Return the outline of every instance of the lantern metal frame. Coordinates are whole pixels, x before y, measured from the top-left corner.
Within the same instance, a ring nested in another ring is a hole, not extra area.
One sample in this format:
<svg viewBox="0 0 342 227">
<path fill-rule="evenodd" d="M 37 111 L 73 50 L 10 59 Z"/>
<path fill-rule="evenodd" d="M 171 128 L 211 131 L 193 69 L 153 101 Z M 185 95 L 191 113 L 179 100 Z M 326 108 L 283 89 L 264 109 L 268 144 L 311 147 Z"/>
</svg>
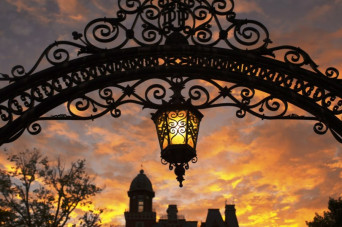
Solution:
<svg viewBox="0 0 342 227">
<path fill-rule="evenodd" d="M 338 142 L 342 143 L 342 81 L 336 68 L 330 67 L 322 72 L 308 54 L 300 48 L 287 45 L 269 47 L 271 42 L 267 28 L 260 22 L 236 17 L 233 0 L 118 0 L 116 16 L 112 18 L 99 18 L 89 22 L 82 33 L 72 32 L 74 41 L 56 41 L 46 48 L 32 68 L 28 71 L 21 65 L 14 66 L 10 74 L 0 73 L 0 81 L 9 83 L 0 90 L 0 145 L 13 142 L 26 131 L 30 134 L 37 135 L 42 131 L 41 122 L 55 120 L 92 120 L 107 114 L 117 118 L 121 116 L 120 106 L 132 103 L 157 111 L 172 99 L 168 91 L 184 90 L 185 97 L 197 110 L 224 106 L 236 108 L 236 117 L 243 118 L 249 113 L 261 119 L 276 120 L 306 120 L 314 122 L 314 131 L 318 134 L 324 134 L 329 131 Z M 257 91 L 265 93 L 263 97 L 256 95 Z"/>
<path fill-rule="evenodd" d="M 189 169 L 189 162 L 196 163 L 197 161 L 197 155 L 196 148 L 198 137 L 200 122 L 203 117 L 202 113 L 192 106 L 190 102 L 186 102 L 184 101 L 176 103 L 172 100 L 168 103 L 165 103 L 163 107 L 159 109 L 154 113 L 152 115 L 152 119 L 156 125 L 156 129 L 161 150 L 161 162 L 165 165 L 169 164 L 169 169 L 171 170 L 175 169 L 175 173 L 180 184 L 178 185 L 181 187 L 183 186 L 182 181 L 184 181 L 185 170 Z M 169 114 L 177 113 L 177 116 L 175 116 L 170 119 L 178 117 L 180 111 L 185 112 L 183 119 L 185 118 L 185 124 L 181 125 L 181 129 L 184 129 L 184 143 L 180 144 L 173 144 L 171 134 L 175 134 L 174 137 L 181 133 L 177 127 L 179 122 L 172 128 L 177 130 L 176 132 L 172 132 Z M 195 130 L 190 114 L 194 116 L 198 122 Z M 189 143 L 189 136 L 192 141 L 193 145 L 192 147 Z M 182 96 L 179 93 L 178 97 Z M 164 144 L 166 140 L 166 145 Z M 176 91 L 173 93 L 176 94 Z"/>
</svg>

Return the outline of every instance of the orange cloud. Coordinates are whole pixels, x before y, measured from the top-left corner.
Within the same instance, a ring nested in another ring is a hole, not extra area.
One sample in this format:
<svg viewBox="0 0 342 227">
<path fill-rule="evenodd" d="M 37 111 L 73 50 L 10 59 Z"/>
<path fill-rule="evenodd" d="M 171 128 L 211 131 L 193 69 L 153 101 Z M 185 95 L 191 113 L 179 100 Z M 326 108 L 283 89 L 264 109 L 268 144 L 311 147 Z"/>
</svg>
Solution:
<svg viewBox="0 0 342 227">
<path fill-rule="evenodd" d="M 318 20 L 325 16 L 333 9 L 334 5 L 332 4 L 323 4 L 325 5 L 321 5 L 317 6 L 309 12 L 308 13 L 306 16 L 306 20 L 313 21 Z"/>
<path fill-rule="evenodd" d="M 47 24 L 47 23 L 51 22 L 51 14 L 50 16 L 46 16 L 47 10 L 46 6 L 47 4 L 46 0 L 40 0 L 32 2 L 30 2 L 23 0 L 7 0 L 8 3 L 13 5 L 15 6 L 18 13 L 27 13 L 33 18 L 34 18 L 43 24 Z"/>
<path fill-rule="evenodd" d="M 68 17 L 73 20 L 78 21 L 86 21 L 86 16 L 88 13 L 84 5 L 77 0 L 57 0 L 57 3 L 59 7 L 60 11 L 60 20 L 61 22 L 65 20 L 63 17 Z"/>
<path fill-rule="evenodd" d="M 263 11 L 261 7 L 255 1 L 247 0 L 239 0 L 239 2 L 235 2 L 235 9 L 234 11 L 238 13 L 248 13 L 252 12 L 263 13 Z"/>
</svg>

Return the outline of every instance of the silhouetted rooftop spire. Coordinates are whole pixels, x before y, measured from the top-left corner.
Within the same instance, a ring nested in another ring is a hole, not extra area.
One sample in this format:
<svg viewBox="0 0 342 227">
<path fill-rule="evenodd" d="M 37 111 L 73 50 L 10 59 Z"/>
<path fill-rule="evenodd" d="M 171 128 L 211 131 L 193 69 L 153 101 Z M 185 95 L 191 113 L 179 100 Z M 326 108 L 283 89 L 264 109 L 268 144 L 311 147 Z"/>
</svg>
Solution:
<svg viewBox="0 0 342 227">
<path fill-rule="evenodd" d="M 225 209 L 225 220 L 227 227 L 239 227 L 238 222 L 236 215 L 236 211 L 235 206 L 234 204 L 226 204 Z"/>
</svg>

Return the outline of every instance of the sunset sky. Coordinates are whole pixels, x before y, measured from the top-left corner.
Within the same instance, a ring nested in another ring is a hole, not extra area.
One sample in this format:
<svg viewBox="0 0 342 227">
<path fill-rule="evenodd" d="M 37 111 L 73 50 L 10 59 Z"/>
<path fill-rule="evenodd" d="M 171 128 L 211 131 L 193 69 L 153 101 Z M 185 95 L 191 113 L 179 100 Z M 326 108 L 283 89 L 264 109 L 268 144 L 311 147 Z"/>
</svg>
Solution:
<svg viewBox="0 0 342 227">
<path fill-rule="evenodd" d="M 58 121 L 42 123 L 43 131 L 35 137 L 26 132 L 15 142 L 0 146 L 0 168 L 4 169 L 7 164 L 5 152 L 16 152 L 36 148 L 53 160 L 59 157 L 67 163 L 80 159 L 86 159 L 88 171 L 91 175 L 96 176 L 96 183 L 100 186 L 105 186 L 105 190 L 94 199 L 94 207 L 107 208 L 102 217 L 105 224 L 125 225 L 123 212 L 128 208 L 128 198 L 127 193 L 131 181 L 139 172 L 141 165 L 152 182 L 155 191 L 154 206 L 158 216 L 165 214 L 168 204 L 177 204 L 179 212 L 188 220 L 205 221 L 208 208 L 220 208 L 223 217 L 225 201 L 235 203 L 240 227 L 305 227 L 305 220 L 312 220 L 316 211 L 320 213 L 327 208 L 328 197 L 342 197 L 342 144 L 338 143 L 329 132 L 324 135 L 317 135 L 313 130 L 314 121 L 263 121 L 250 115 L 240 120 L 235 115 L 236 109 L 227 107 L 203 110 L 204 117 L 201 124 L 197 148 L 198 162 L 190 165 L 190 169 L 185 174 L 184 188 L 179 188 L 173 172 L 160 163 L 160 151 L 154 125 L 150 117 L 153 111 L 136 105 L 122 106 L 122 116 L 117 119 L 107 116 L 91 121 Z M 114 17 L 115 0 L 0 0 L 0 72 L 10 74 L 11 68 L 19 63 L 29 69 L 47 46 L 56 40 L 72 40 L 72 31 L 81 32 L 90 20 L 100 17 Z M 258 20 L 268 28 L 273 46 L 289 44 L 307 51 L 323 72 L 328 67 L 333 66 L 342 71 L 342 0 L 235 0 L 235 10 L 237 18 Z"/>
</svg>

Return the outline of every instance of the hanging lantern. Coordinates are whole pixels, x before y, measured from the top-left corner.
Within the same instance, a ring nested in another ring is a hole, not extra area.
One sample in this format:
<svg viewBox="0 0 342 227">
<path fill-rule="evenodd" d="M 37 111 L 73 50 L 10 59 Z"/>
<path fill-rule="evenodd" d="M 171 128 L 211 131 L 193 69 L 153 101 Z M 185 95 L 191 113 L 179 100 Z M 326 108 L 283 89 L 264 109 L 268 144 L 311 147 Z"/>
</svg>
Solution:
<svg viewBox="0 0 342 227">
<path fill-rule="evenodd" d="M 185 173 L 185 169 L 189 168 L 188 161 L 196 162 L 197 158 L 196 151 L 196 146 L 200 122 L 203 116 L 199 111 L 190 104 L 183 104 L 175 105 L 169 104 L 171 105 L 165 105 L 165 108 L 159 109 L 156 113 L 152 114 L 152 119 L 156 126 L 161 152 L 162 163 L 165 164 L 169 163 L 169 167 L 171 171 L 175 166 L 175 174 L 177 175 L 177 179 L 180 183 L 180 187 L 182 187 L 183 176 Z"/>
</svg>

